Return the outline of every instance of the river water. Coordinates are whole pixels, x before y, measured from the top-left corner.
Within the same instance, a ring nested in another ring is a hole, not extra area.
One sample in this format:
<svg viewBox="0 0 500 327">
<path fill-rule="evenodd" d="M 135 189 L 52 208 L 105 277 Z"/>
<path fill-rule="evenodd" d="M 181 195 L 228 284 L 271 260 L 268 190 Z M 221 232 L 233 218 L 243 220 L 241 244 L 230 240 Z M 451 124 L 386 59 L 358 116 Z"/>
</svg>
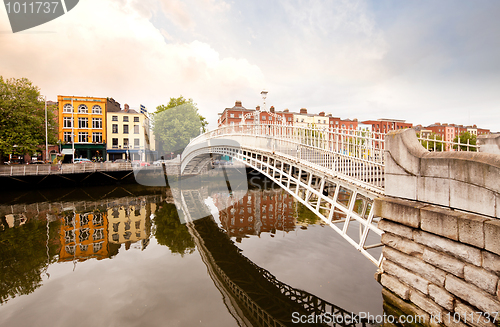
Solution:
<svg viewBox="0 0 500 327">
<path fill-rule="evenodd" d="M 7 193 L 0 195 L 0 326 L 236 326 L 293 325 L 292 312 L 304 312 L 304 306 L 322 303 L 353 313 L 368 312 L 374 315 L 383 314 L 381 288 L 374 278 L 376 267 L 330 228 L 322 223 L 308 210 L 279 188 L 264 182 L 265 186 L 253 185 L 237 203 L 211 216 L 186 224 L 181 223 L 169 189 L 132 186 Z M 224 201 L 219 194 L 210 194 L 215 205 Z"/>
</svg>

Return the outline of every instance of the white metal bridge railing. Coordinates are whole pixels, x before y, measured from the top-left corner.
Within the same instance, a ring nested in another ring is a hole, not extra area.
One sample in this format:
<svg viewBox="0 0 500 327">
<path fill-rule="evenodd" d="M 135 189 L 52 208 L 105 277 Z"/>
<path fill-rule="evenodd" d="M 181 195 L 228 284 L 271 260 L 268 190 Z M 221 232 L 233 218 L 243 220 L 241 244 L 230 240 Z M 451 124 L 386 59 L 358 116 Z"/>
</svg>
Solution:
<svg viewBox="0 0 500 327">
<path fill-rule="evenodd" d="M 69 174 L 103 171 L 124 171 L 128 170 L 132 171 L 133 168 L 131 163 L 77 163 L 75 164 L 68 164 L 56 165 L 50 164 L 18 165 L 0 166 L 0 176 L 17 176 L 40 175 Z"/>
<path fill-rule="evenodd" d="M 371 132 L 366 130 L 358 130 L 333 128 L 329 129 L 312 127 L 308 128 L 289 125 L 272 124 L 244 124 L 232 126 L 224 126 L 201 135 L 191 141 L 190 146 L 195 144 L 202 143 L 211 139 L 226 137 L 239 142 L 243 146 L 279 154 L 285 157 L 306 162 L 312 165 L 318 170 L 330 173 L 335 172 L 336 175 L 345 179 L 360 182 L 368 188 L 378 193 L 383 193 L 384 177 L 384 134 Z"/>
</svg>

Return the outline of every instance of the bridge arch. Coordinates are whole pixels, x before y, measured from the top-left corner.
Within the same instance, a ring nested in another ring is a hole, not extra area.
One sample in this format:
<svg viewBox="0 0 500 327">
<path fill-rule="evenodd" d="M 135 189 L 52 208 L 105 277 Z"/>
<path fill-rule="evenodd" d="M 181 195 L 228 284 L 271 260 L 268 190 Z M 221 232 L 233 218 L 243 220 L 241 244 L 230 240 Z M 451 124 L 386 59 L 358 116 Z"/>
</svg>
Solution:
<svg viewBox="0 0 500 327">
<path fill-rule="evenodd" d="M 363 146 L 360 141 L 361 135 L 351 135 L 352 139 L 359 141 L 356 148 L 356 142 L 345 142 L 346 135 L 321 135 L 321 131 L 290 126 L 289 125 L 252 125 L 235 128 L 223 128 L 201 135 L 190 143 L 183 153 L 180 168 L 181 174 L 198 174 L 210 164 L 214 154 L 230 156 L 236 161 L 254 169 L 267 177 L 303 204 L 377 266 L 381 264 L 380 238 L 382 231 L 377 227 L 378 219 L 374 214 L 373 205 L 374 199 L 382 193 L 383 179 L 382 163 L 367 159 L 369 148 L 365 137 Z M 348 148 L 357 152 L 359 156 L 352 156 L 352 153 L 346 154 Z M 381 158 L 380 151 L 376 157 L 372 151 L 370 156 Z"/>
</svg>

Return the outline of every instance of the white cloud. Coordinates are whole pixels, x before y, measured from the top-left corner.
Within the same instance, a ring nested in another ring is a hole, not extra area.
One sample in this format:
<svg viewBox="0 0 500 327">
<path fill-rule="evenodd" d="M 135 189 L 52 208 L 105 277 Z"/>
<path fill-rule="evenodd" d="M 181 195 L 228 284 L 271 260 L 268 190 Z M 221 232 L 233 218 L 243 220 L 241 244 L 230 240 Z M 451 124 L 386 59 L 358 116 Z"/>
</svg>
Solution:
<svg viewBox="0 0 500 327">
<path fill-rule="evenodd" d="M 33 30 L 51 30 L 56 32 L 49 34 L 0 34 L 2 49 L 0 53 L 0 70 L 4 77 L 27 77 L 42 89 L 42 93 L 47 94 L 50 99 L 56 99 L 57 94 L 85 95 L 101 97 L 112 97 L 121 103 L 128 103 L 133 107 L 138 107 L 140 103 L 146 105 L 151 112 L 158 105 L 168 102 L 169 98 L 181 96 L 195 98 L 203 115 L 216 117 L 216 112 L 221 111 L 222 104 L 216 97 L 232 98 L 233 94 L 243 93 L 262 84 L 263 75 L 258 67 L 241 58 L 221 58 L 218 52 L 208 44 L 197 41 L 186 43 L 166 43 L 164 37 L 169 35 L 155 28 L 144 13 L 134 9 L 133 1 L 115 3 L 96 0 L 83 1 L 69 13 L 62 17 Z"/>
</svg>

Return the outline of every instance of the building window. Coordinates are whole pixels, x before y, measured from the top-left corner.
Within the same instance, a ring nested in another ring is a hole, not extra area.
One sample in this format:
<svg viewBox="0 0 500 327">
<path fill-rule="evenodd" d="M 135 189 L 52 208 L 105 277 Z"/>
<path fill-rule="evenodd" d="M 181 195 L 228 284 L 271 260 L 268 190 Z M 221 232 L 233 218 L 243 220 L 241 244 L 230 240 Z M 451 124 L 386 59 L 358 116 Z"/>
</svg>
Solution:
<svg viewBox="0 0 500 327">
<path fill-rule="evenodd" d="M 138 117 L 134 117 L 134 122 L 139 122 L 140 120 L 140 118 Z"/>
<path fill-rule="evenodd" d="M 71 139 L 71 132 L 63 132 L 63 141 L 65 142 L 69 142 L 73 141 Z"/>
<path fill-rule="evenodd" d="M 319 120 L 318 118 L 318 124 L 322 123 L 321 122 L 320 118 Z"/>
<path fill-rule="evenodd" d="M 326 124 L 326 120 L 323 120 L 323 124 Z"/>
<path fill-rule="evenodd" d="M 232 112 L 230 115 L 230 118 L 234 118 L 234 114 Z"/>
<path fill-rule="evenodd" d="M 127 116 L 123 116 L 123 122 L 129 122 L 129 117 Z"/>
<path fill-rule="evenodd" d="M 78 119 L 78 124 L 79 128 L 88 128 L 88 118 L 80 117 Z"/>
<path fill-rule="evenodd" d="M 99 105 L 95 105 L 94 107 L 93 105 L 92 112 L 94 114 L 102 114 L 102 109 Z"/>
<path fill-rule="evenodd" d="M 140 140 L 136 138 L 135 140 L 134 138 L 134 147 L 139 147 L 140 145 Z"/>
<path fill-rule="evenodd" d="M 304 119 L 301 119 L 301 122 L 304 122 Z"/>
<path fill-rule="evenodd" d="M 134 134 L 139 134 L 139 125 L 134 125 Z"/>
<path fill-rule="evenodd" d="M 292 118 L 290 117 L 288 117 L 288 121 L 291 122 L 292 120 Z"/>
<path fill-rule="evenodd" d="M 95 143 L 102 143 L 102 133 L 98 132 L 100 133 L 93 133 L 92 138 L 92 142 Z"/>
<path fill-rule="evenodd" d="M 72 118 L 70 117 L 63 117 L 63 127 L 66 128 L 70 128 L 74 127 L 72 125 Z"/>
<path fill-rule="evenodd" d="M 112 121 L 118 121 L 118 116 L 112 116 Z"/>
<path fill-rule="evenodd" d="M 63 108 L 63 113 L 72 113 L 73 111 L 73 106 L 70 104 L 65 104 Z"/>
<path fill-rule="evenodd" d="M 128 138 L 124 138 L 123 141 L 123 146 L 124 148 L 128 148 L 129 143 L 129 139 Z"/>
<path fill-rule="evenodd" d="M 118 133 L 118 125 L 116 124 L 112 124 L 112 133 Z"/>
<path fill-rule="evenodd" d="M 88 139 L 88 133 L 86 132 L 79 132 L 78 135 L 78 142 L 82 143 L 86 143 Z"/>
<path fill-rule="evenodd" d="M 242 118 L 242 114 L 239 114 L 238 117 L 239 118 L 241 119 Z"/>
<path fill-rule="evenodd" d="M 118 148 L 118 138 L 112 138 L 112 148 Z"/>
<path fill-rule="evenodd" d="M 128 134 L 129 132 L 129 126 L 127 125 L 123 125 L 123 132 L 124 134 Z"/>
<path fill-rule="evenodd" d="M 102 127 L 102 118 L 92 118 L 92 128 L 97 129 L 101 129 Z"/>
<path fill-rule="evenodd" d="M 262 120 L 265 121 L 266 120 L 266 116 L 262 116 Z"/>
<path fill-rule="evenodd" d="M 79 106 L 78 109 L 78 113 L 88 113 L 88 107 L 84 104 L 83 104 Z"/>
</svg>

